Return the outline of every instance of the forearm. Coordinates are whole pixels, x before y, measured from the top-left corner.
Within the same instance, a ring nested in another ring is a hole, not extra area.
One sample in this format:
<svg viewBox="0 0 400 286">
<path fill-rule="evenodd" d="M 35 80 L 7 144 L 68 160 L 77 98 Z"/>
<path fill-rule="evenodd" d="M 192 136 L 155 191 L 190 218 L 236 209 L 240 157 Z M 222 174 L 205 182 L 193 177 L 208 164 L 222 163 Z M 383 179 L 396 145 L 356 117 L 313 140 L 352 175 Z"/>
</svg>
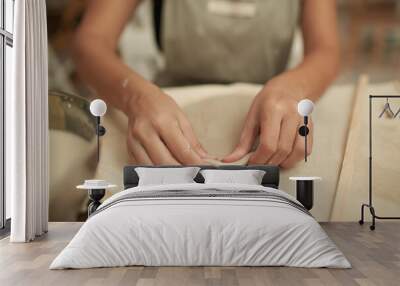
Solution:
<svg viewBox="0 0 400 286">
<path fill-rule="evenodd" d="M 286 87 L 290 87 L 289 89 L 293 94 L 291 95 L 300 100 L 306 98 L 316 101 L 322 95 L 324 91 L 331 83 L 335 78 L 339 69 L 339 52 L 337 48 L 327 48 L 313 51 L 306 55 L 303 61 L 300 65 L 277 76 L 267 83 L 273 87 L 278 86 L 281 88 Z M 284 85 L 280 84 L 284 81 Z"/>
<path fill-rule="evenodd" d="M 284 78 L 284 81 L 293 94 L 291 95 L 299 99 L 308 98 L 315 101 L 322 95 L 324 91 L 334 79 L 339 69 L 339 58 L 340 48 L 337 27 L 336 0 L 304 0 L 303 4 L 301 25 L 304 38 L 304 46 L 305 56 L 303 62 L 297 67 L 287 72 L 283 73 L 280 77 Z"/>
<path fill-rule="evenodd" d="M 106 102 L 127 113 L 127 106 L 132 97 L 138 96 L 143 85 L 150 84 L 147 81 L 121 61 L 120 57 L 116 53 L 114 47 L 96 35 L 78 34 L 76 38 L 76 43 L 74 46 L 74 55 L 75 61 L 79 75 L 88 86 L 96 92 L 99 97 L 103 98 Z"/>
</svg>

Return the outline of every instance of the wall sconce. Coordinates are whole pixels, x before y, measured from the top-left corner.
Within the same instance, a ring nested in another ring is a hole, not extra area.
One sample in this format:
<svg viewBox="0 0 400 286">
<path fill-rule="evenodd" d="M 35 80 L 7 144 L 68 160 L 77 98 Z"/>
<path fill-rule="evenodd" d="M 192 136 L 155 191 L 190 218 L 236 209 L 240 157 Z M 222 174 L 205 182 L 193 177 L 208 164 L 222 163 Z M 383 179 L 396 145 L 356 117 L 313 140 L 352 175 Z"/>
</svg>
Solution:
<svg viewBox="0 0 400 286">
<path fill-rule="evenodd" d="M 298 104 L 298 113 L 302 116 L 304 117 L 304 125 L 302 125 L 299 129 L 299 134 L 304 137 L 305 137 L 305 162 L 307 162 L 307 136 L 309 133 L 308 123 L 308 119 L 309 115 L 313 112 L 314 106 L 313 102 L 312 101 L 308 99 L 303 99 L 305 100 L 301 100 Z"/>
<path fill-rule="evenodd" d="M 96 117 L 96 125 L 97 145 L 97 158 L 99 163 L 99 147 L 100 149 L 99 139 L 100 137 L 105 135 L 106 131 L 105 127 L 101 125 L 101 117 L 105 114 L 107 110 L 107 106 L 105 102 L 100 99 L 96 99 L 91 102 L 90 107 L 90 111 L 92 115 Z"/>
</svg>

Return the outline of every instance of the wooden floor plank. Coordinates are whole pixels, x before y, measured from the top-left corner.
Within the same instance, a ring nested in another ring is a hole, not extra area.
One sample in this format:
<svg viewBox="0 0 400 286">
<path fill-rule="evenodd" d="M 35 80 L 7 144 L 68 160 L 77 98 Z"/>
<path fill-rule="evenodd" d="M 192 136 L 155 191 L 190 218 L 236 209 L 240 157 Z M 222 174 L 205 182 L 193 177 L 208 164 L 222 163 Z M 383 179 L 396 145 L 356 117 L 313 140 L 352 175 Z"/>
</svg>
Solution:
<svg viewBox="0 0 400 286">
<path fill-rule="evenodd" d="M 49 233 L 29 244 L 10 244 L 7 238 L 0 241 L 0 286 L 7 286 L 30 285 L 28 286 L 63 285 L 69 286 L 76 285 L 125 285 L 148 286 L 178 286 L 182 285 L 205 286 L 227 285 L 232 286 L 297 285 L 313 286 L 326 285 L 359 285 L 363 286 L 398 285 L 400 269 L 400 222 L 384 222 L 377 225 L 376 231 L 371 232 L 367 225 L 361 226 L 355 223 L 325 223 L 321 224 L 330 237 L 344 253 L 352 264 L 353 268 L 348 270 L 338 269 L 315 269 L 280 267 L 128 267 L 74 270 L 49 271 L 48 267 L 57 254 L 62 250 L 80 228 L 81 223 L 51 223 Z"/>
</svg>

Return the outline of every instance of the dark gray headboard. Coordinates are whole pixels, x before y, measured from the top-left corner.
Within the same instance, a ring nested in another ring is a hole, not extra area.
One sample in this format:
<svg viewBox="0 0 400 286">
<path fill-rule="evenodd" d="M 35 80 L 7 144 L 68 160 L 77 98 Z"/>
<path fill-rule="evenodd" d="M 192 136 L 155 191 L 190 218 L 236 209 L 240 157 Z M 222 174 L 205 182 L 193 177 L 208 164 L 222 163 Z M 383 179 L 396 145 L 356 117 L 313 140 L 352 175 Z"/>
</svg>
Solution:
<svg viewBox="0 0 400 286">
<path fill-rule="evenodd" d="M 263 186 L 275 188 L 277 189 L 279 186 L 279 167 L 275 166 L 263 165 L 245 166 L 227 165 L 222 166 L 196 166 L 202 169 L 210 169 L 233 170 L 244 170 L 251 169 L 264 170 L 266 173 L 263 178 L 262 183 Z M 135 170 L 136 167 L 147 167 L 151 168 L 155 167 L 162 168 L 178 168 L 182 166 L 146 166 L 134 165 L 124 167 L 123 181 L 124 185 L 124 189 L 135 187 L 138 185 L 139 178 Z M 196 176 L 195 181 L 199 183 L 203 183 L 204 179 L 200 173 Z"/>
</svg>

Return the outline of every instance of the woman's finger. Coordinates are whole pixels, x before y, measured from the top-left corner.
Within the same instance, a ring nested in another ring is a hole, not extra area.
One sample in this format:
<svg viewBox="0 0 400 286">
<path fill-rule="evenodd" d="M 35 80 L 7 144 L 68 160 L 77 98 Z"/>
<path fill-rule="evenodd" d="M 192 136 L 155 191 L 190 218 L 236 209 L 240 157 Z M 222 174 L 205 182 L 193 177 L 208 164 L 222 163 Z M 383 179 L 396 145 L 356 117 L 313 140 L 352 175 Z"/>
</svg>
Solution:
<svg viewBox="0 0 400 286">
<path fill-rule="evenodd" d="M 129 149 L 128 151 L 128 156 L 129 156 L 128 160 L 128 164 L 133 165 L 137 165 L 142 163 L 138 162 L 138 160 L 136 160 L 133 154 Z"/>
<path fill-rule="evenodd" d="M 172 154 L 181 164 L 188 165 L 199 165 L 204 163 L 200 157 L 197 152 L 194 151 L 190 143 L 186 138 L 180 128 L 178 121 L 169 124 L 169 128 L 162 127 L 158 130 L 162 139 Z"/>
<path fill-rule="evenodd" d="M 266 114 L 265 119 L 261 123 L 260 138 L 260 142 L 256 150 L 249 160 L 249 164 L 264 164 L 269 161 L 269 160 L 275 153 L 277 149 L 278 145 L 279 137 L 281 126 L 282 116 L 276 113 L 274 114 L 268 113 L 270 114 Z"/>
<path fill-rule="evenodd" d="M 146 151 L 140 143 L 140 142 L 135 139 L 132 135 L 133 134 L 128 134 L 128 138 L 127 141 L 129 154 L 134 158 L 135 163 L 143 165 L 153 165 L 153 163 L 148 155 Z"/>
<path fill-rule="evenodd" d="M 135 139 L 138 140 L 143 147 L 153 163 L 157 165 L 180 165 L 178 161 L 174 158 L 158 134 L 153 128 L 151 124 L 136 122 L 133 128 L 132 133 Z"/>
<path fill-rule="evenodd" d="M 291 117 L 284 118 L 281 124 L 281 130 L 280 130 L 278 146 L 276 152 L 268 162 L 268 164 L 277 166 L 281 164 L 291 153 L 296 140 L 296 136 L 299 124 L 299 118 L 296 116 L 289 116 Z"/>
<path fill-rule="evenodd" d="M 198 140 L 196 135 L 195 134 L 191 125 L 187 119 L 183 117 L 179 119 L 179 125 L 181 130 L 183 134 L 186 138 L 194 151 L 202 158 L 208 158 L 209 156 L 207 152 Z"/>
</svg>

